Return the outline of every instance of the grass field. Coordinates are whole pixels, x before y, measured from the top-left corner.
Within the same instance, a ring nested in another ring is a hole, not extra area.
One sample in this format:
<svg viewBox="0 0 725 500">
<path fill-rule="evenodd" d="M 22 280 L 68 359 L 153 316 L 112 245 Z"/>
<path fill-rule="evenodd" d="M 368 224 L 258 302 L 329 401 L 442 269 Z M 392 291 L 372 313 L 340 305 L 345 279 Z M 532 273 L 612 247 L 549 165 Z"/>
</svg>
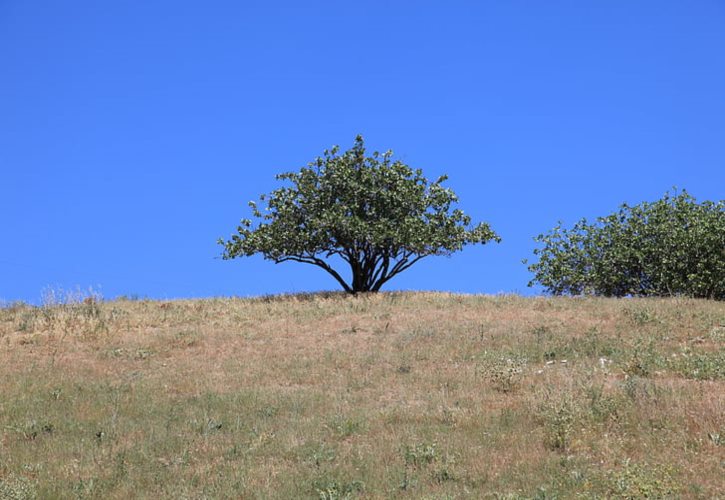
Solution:
<svg viewBox="0 0 725 500">
<path fill-rule="evenodd" d="M 725 494 L 725 303 L 679 299 L 631 300 L 465 296 L 436 293 L 386 293 L 360 297 L 326 294 L 250 299 L 220 299 L 164 302 L 144 300 L 56 301 L 41 307 L 10 305 L 0 309 L 0 498 L 474 498 L 723 498 Z"/>
</svg>

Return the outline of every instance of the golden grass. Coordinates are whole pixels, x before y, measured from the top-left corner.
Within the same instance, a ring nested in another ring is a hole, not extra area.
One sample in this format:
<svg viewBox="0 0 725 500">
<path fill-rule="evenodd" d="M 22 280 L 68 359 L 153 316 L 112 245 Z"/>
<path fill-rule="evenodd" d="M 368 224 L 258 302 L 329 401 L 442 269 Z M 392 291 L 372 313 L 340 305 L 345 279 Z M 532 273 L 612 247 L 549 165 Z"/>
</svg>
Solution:
<svg viewBox="0 0 725 500">
<path fill-rule="evenodd" d="M 384 293 L 357 297 L 329 294 L 259 298 L 174 301 L 79 301 L 40 307 L 13 305 L 0 310 L 0 498 L 147 498 L 487 498 L 652 497 L 717 498 L 725 489 L 725 303 L 679 299 L 632 300 L 469 296 L 435 293 Z"/>
</svg>

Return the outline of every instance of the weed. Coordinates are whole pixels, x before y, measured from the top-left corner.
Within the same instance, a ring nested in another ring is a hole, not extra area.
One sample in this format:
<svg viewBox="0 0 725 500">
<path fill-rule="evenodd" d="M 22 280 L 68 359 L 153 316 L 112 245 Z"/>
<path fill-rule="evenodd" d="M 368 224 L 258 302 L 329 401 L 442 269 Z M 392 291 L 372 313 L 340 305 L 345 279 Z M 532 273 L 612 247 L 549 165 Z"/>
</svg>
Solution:
<svg viewBox="0 0 725 500">
<path fill-rule="evenodd" d="M 622 403 L 619 397 L 607 394 L 604 389 L 604 385 L 602 383 L 585 386 L 585 393 L 589 401 L 589 411 L 593 420 L 600 423 L 612 420 L 617 421 L 620 415 Z"/>
<path fill-rule="evenodd" d="M 495 389 L 500 392 L 507 393 L 512 392 L 520 386 L 523 374 L 527 364 L 527 359 L 518 357 L 509 357 L 491 358 L 484 360 L 482 365 L 479 365 L 479 371 L 482 372 Z"/>
<path fill-rule="evenodd" d="M 223 422 L 217 420 L 213 418 L 208 418 L 205 424 L 201 426 L 200 431 L 201 435 L 207 435 L 212 434 L 222 429 L 224 425 Z"/>
<path fill-rule="evenodd" d="M 354 334 L 358 332 L 359 331 L 359 327 L 357 325 L 353 324 L 348 328 L 342 330 L 341 333 L 344 334 Z"/>
<path fill-rule="evenodd" d="M 337 415 L 332 418 L 327 427 L 336 435 L 340 438 L 346 438 L 361 432 L 364 426 L 364 421 L 357 419 L 345 417 L 341 415 Z"/>
<path fill-rule="evenodd" d="M 551 330 L 549 326 L 543 325 L 539 325 L 533 328 L 532 333 L 536 340 L 537 344 L 541 344 L 545 339 L 549 337 Z"/>
<path fill-rule="evenodd" d="M 433 463 L 438 460 L 437 443 L 417 443 L 412 445 L 407 445 L 402 449 L 402 453 L 406 467 L 420 468 Z"/>
<path fill-rule="evenodd" d="M 323 443 L 313 449 L 309 456 L 309 460 L 315 467 L 319 468 L 325 464 L 332 462 L 337 458 L 336 450 Z"/>
<path fill-rule="evenodd" d="M 269 406 L 264 406 L 259 412 L 259 416 L 266 418 L 272 418 L 276 417 L 279 413 L 280 411 L 279 407 L 275 406 L 267 405 Z"/>
<path fill-rule="evenodd" d="M 672 370 L 688 378 L 699 380 L 725 380 L 725 349 L 720 349 L 714 352 L 695 352 L 688 348 L 683 350 L 674 357 L 668 358 L 668 362 Z"/>
<path fill-rule="evenodd" d="M 10 425 L 6 426 L 6 429 L 14 431 L 26 441 L 32 441 L 41 436 L 49 436 L 53 434 L 55 430 L 55 427 L 53 423 L 46 421 L 40 421 L 33 419 L 25 422 L 19 425 Z"/>
<path fill-rule="evenodd" d="M 713 327 L 709 333 L 709 338 L 714 341 L 720 343 L 725 343 L 725 325 L 718 325 Z"/>
<path fill-rule="evenodd" d="M 438 469 L 437 469 L 432 472 L 432 477 L 435 483 L 442 483 L 448 481 L 453 481 L 457 479 L 455 475 L 450 467 L 443 467 Z"/>
<path fill-rule="evenodd" d="M 675 477 L 674 467 L 662 466 L 650 466 L 646 464 L 636 464 L 626 460 L 620 470 L 609 472 L 610 492 L 620 498 L 632 499 L 647 498 L 669 498 L 676 497 L 679 492 L 678 482 Z"/>
<path fill-rule="evenodd" d="M 623 367 L 625 374 L 632 376 L 646 377 L 652 374 L 659 361 L 656 351 L 654 341 L 650 339 L 638 338 L 630 350 L 630 354 Z"/>
<path fill-rule="evenodd" d="M 38 498 L 37 490 L 37 486 L 35 482 L 31 481 L 24 477 L 12 474 L 6 477 L 0 477 L 0 499 L 5 500 L 33 500 Z"/>
<path fill-rule="evenodd" d="M 122 451 L 115 454 L 113 466 L 113 472 L 116 479 L 120 480 L 126 477 L 128 473 L 128 463 L 126 451 Z"/>
<path fill-rule="evenodd" d="M 561 451 L 567 451 L 571 443 L 572 435 L 575 429 L 575 424 L 579 418 L 580 410 L 577 406 L 572 393 L 567 390 L 559 391 L 555 391 L 550 388 L 544 393 L 543 400 L 538 403 L 538 417 L 544 428 L 544 437 L 546 445 L 549 449 Z"/>
<path fill-rule="evenodd" d="M 587 330 L 583 336 L 575 339 L 574 349 L 577 354 L 587 357 L 593 357 L 612 356 L 616 351 L 616 349 L 611 342 L 604 338 L 600 331 L 597 327 L 592 327 Z"/>
<path fill-rule="evenodd" d="M 146 360 L 155 354 L 153 350 L 149 348 L 141 348 L 143 347 L 135 348 L 118 347 L 107 350 L 106 355 L 113 358 L 120 358 L 132 360 Z"/>
<path fill-rule="evenodd" d="M 711 442 L 716 446 L 725 446 L 725 435 L 719 432 L 715 432 L 711 433 L 708 433 L 708 437 Z"/>
<path fill-rule="evenodd" d="M 72 488 L 75 498 L 79 499 L 88 498 L 95 498 L 95 491 L 97 487 L 97 483 L 94 478 L 90 478 L 86 479 L 81 478 L 77 482 L 73 484 Z"/>
<path fill-rule="evenodd" d="M 622 384 L 622 388 L 627 397 L 632 401 L 639 401 L 641 402 L 656 399 L 659 394 L 659 390 L 656 384 L 653 382 L 644 378 L 636 376 L 632 376 L 626 378 Z"/>
<path fill-rule="evenodd" d="M 436 443 L 431 443 L 421 442 L 404 446 L 401 451 L 404 462 L 403 478 L 399 485 L 399 489 L 406 490 L 411 489 L 417 485 L 416 473 L 424 469 L 439 461 L 440 457 Z M 432 478 L 438 482 L 442 482 L 443 479 L 447 480 L 453 478 L 452 474 L 445 465 L 442 469 L 431 471 Z"/>
<path fill-rule="evenodd" d="M 349 499 L 364 491 L 364 483 L 358 480 L 346 481 L 340 481 L 336 479 L 331 479 L 324 477 L 313 481 L 313 488 L 320 500 L 338 500 Z"/>
<path fill-rule="evenodd" d="M 202 337 L 201 333 L 197 330 L 189 329 L 184 329 L 177 332 L 174 336 L 174 344 L 180 347 L 192 347 L 196 345 L 201 341 Z"/>
<path fill-rule="evenodd" d="M 133 359 L 140 360 L 145 360 L 151 357 L 154 353 L 155 352 L 151 349 L 143 348 L 137 348 L 133 354 Z"/>
<path fill-rule="evenodd" d="M 414 488 L 417 484 L 417 480 L 411 474 L 407 466 L 403 472 L 403 477 L 398 486 L 399 490 L 410 490 Z"/>
<path fill-rule="evenodd" d="M 102 306 L 102 299 L 101 294 L 91 288 L 86 291 L 77 290 L 66 291 L 62 289 L 47 288 L 43 293 L 42 303 L 41 307 L 25 306 L 18 308 L 15 316 L 17 320 L 16 331 L 27 333 L 46 331 L 63 336 L 70 334 L 87 337 L 92 337 L 102 333 L 107 333 L 109 329 L 109 317 Z"/>
<path fill-rule="evenodd" d="M 633 306 L 627 308 L 623 310 L 625 314 L 634 325 L 639 326 L 643 326 L 657 321 L 658 319 L 657 315 L 650 308 L 642 306 L 638 307 Z"/>
<path fill-rule="evenodd" d="M 431 477 L 434 482 L 438 484 L 446 482 L 459 480 L 455 471 L 456 467 L 456 458 L 449 454 L 444 454 L 440 460 L 440 464 L 435 466 L 431 473 Z"/>
</svg>

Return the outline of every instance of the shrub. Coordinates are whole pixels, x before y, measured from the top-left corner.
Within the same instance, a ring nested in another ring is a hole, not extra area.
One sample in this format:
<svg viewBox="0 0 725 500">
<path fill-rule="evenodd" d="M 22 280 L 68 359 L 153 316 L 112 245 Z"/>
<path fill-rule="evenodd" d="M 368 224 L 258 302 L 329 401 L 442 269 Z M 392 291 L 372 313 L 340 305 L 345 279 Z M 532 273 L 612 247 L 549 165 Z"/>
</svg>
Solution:
<svg viewBox="0 0 725 500">
<path fill-rule="evenodd" d="M 619 498 L 629 499 L 646 498 L 678 498 L 679 487 L 674 468 L 666 466 L 650 466 L 646 464 L 636 464 L 626 460 L 620 471 L 612 471 L 609 475 L 611 488 L 609 493 Z"/>
<path fill-rule="evenodd" d="M 518 388 L 522 381 L 523 375 L 527 365 L 527 360 L 516 356 L 510 357 L 501 357 L 497 358 L 490 356 L 483 358 L 483 364 L 478 366 L 477 371 L 485 376 L 495 389 L 500 392 L 507 393 L 511 392 Z"/>
<path fill-rule="evenodd" d="M 645 202 L 635 206 L 622 205 L 618 212 L 599 218 L 592 225 L 583 218 L 570 229 L 562 228 L 560 224 L 548 233 L 537 236 L 535 240 L 543 244 L 543 248 L 537 248 L 534 253 L 540 260 L 530 265 L 529 270 L 535 274 L 529 286 L 538 283 L 554 295 L 576 295 L 587 294 L 609 296 L 668 296 L 679 295 L 720 300 L 725 299 L 725 199 L 718 202 L 706 201 L 699 203 L 685 191 L 669 193 L 656 202 Z"/>
</svg>

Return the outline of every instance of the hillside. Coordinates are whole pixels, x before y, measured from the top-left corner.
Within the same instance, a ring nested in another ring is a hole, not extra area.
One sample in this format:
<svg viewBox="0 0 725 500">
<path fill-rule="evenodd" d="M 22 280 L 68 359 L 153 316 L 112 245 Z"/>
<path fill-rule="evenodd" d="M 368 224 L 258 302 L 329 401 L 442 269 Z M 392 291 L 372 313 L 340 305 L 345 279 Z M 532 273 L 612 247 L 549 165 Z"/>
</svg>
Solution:
<svg viewBox="0 0 725 500">
<path fill-rule="evenodd" d="M 436 293 L 386 293 L 359 297 L 325 294 L 249 299 L 84 302 L 41 307 L 14 305 L 0 309 L 0 498 L 286 498 L 499 498 L 610 497 L 673 496 L 711 499 L 725 492 L 725 303 L 678 299 L 634 300 L 465 296 Z"/>
</svg>

